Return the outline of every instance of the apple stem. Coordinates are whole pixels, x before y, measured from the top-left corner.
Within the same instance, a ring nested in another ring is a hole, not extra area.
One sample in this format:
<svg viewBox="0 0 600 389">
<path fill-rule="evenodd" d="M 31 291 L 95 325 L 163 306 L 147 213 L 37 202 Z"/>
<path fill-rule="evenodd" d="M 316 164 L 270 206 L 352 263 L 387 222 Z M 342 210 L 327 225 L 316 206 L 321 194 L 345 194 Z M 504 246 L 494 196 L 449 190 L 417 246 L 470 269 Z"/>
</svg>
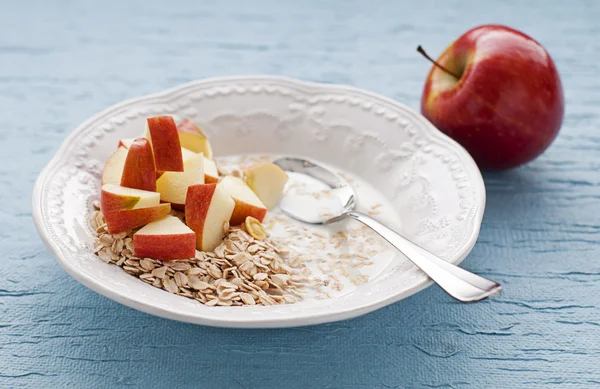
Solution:
<svg viewBox="0 0 600 389">
<path fill-rule="evenodd" d="M 417 52 L 418 52 L 440 69 L 453 76 L 457 79 L 460 79 L 460 76 L 452 72 L 437 62 L 428 55 L 423 48 L 419 45 L 417 48 Z"/>
</svg>

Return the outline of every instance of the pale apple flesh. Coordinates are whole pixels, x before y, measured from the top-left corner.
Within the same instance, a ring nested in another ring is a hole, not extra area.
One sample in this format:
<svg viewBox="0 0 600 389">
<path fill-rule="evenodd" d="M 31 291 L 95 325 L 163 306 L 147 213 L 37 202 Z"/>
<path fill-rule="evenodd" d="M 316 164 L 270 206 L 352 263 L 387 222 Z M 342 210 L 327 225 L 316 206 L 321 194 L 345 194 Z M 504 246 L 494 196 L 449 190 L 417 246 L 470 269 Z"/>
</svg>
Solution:
<svg viewBox="0 0 600 389">
<path fill-rule="evenodd" d="M 279 201 L 288 178 L 287 174 L 278 166 L 272 163 L 265 163 L 248 167 L 244 172 L 247 186 L 248 185 L 268 209 L 272 209 L 277 205 Z"/>
<path fill-rule="evenodd" d="M 156 192 L 152 192 L 130 188 L 112 184 L 106 184 L 102 186 L 101 193 L 101 208 L 102 212 L 107 212 L 116 210 L 135 209 L 160 205 L 160 194 Z"/>
<path fill-rule="evenodd" d="M 219 181 L 219 177 L 218 170 L 216 164 L 213 160 L 204 157 L 204 162 L 203 166 L 204 170 L 204 175 L 205 183 L 216 183 Z"/>
<path fill-rule="evenodd" d="M 137 138 L 124 138 L 126 139 L 121 139 L 119 142 L 119 147 L 121 147 L 121 146 L 126 148 L 129 149 L 133 143 L 136 139 Z"/>
<path fill-rule="evenodd" d="M 133 209 L 115 210 L 113 211 L 103 212 L 104 218 L 106 222 L 109 234 L 116 234 L 143 226 L 153 221 L 160 219 L 169 214 L 171 210 L 170 204 L 166 203 L 155 206 Z"/>
<path fill-rule="evenodd" d="M 169 215 L 160 219 L 147 224 L 135 233 L 133 237 L 134 249 L 134 255 L 141 258 L 150 258 L 162 260 L 173 260 L 194 258 L 196 250 L 196 234 L 177 217 Z"/>
<path fill-rule="evenodd" d="M 213 251 L 222 241 L 225 234 L 224 229 L 224 224 L 229 222 L 235 206 L 234 200 L 220 187 L 216 184 L 203 184 L 191 186 L 188 189 L 185 208 L 185 216 L 187 225 L 196 232 L 196 249 L 203 251 Z"/>
<path fill-rule="evenodd" d="M 149 191 L 156 191 L 156 172 L 152 147 L 146 138 L 138 138 L 133 142 L 129 148 L 126 160 L 124 165 L 120 185 L 126 187 Z"/>
<path fill-rule="evenodd" d="M 230 225 L 238 225 L 243 223 L 248 216 L 254 217 L 262 223 L 267 211 L 266 207 L 257 196 L 246 184 L 243 180 L 237 177 L 230 176 L 226 176 L 217 184 L 234 200 L 235 206 L 230 221 Z"/>
<path fill-rule="evenodd" d="M 212 148 L 208 139 L 199 127 L 194 123 L 188 119 L 186 119 L 179 124 L 178 129 L 181 146 L 190 150 L 196 153 L 203 153 L 206 158 L 211 159 L 213 158 Z"/>
<path fill-rule="evenodd" d="M 176 124 L 172 116 L 159 116 L 147 119 L 147 137 L 152 145 L 155 160 L 156 170 L 162 172 L 183 172 L 184 168 L 180 142 Z"/>
<path fill-rule="evenodd" d="M 192 185 L 200 184 L 204 184 L 204 159 L 202 154 L 197 154 L 185 149 L 180 149 L 183 156 L 184 164 L 184 172 L 165 172 L 156 180 L 157 190 L 161 195 L 161 201 L 172 203 L 174 209 L 183 209 L 185 205 L 185 201 L 188 187 Z"/>
<path fill-rule="evenodd" d="M 436 61 L 451 72 L 460 75 L 458 79 L 436 66 L 432 67 L 424 88 L 421 104 L 422 113 L 434 125 L 466 148 L 481 169 L 503 169 L 516 167 L 537 157 L 553 142 L 561 126 L 564 113 L 564 101 L 562 85 L 555 65 L 548 53 L 538 42 L 518 31 L 503 26 L 487 25 L 472 29 L 457 39 Z"/>
<path fill-rule="evenodd" d="M 128 152 L 127 148 L 120 146 L 108 159 L 103 169 L 102 178 L 102 184 L 111 184 L 120 185 L 123 171 Z"/>
</svg>

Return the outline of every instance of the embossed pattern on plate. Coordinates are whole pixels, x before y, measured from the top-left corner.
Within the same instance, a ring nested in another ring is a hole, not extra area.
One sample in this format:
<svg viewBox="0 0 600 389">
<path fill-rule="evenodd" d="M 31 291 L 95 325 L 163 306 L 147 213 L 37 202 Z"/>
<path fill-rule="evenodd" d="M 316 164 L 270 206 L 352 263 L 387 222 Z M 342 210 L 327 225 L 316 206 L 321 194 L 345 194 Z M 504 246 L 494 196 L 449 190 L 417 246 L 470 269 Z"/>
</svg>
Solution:
<svg viewBox="0 0 600 389">
<path fill-rule="evenodd" d="M 459 263 L 470 252 L 477 238 L 485 205 L 485 190 L 481 176 L 474 162 L 462 147 L 438 131 L 418 113 L 392 100 L 351 87 L 310 83 L 277 77 L 237 77 L 204 80 L 184 85 L 165 92 L 123 102 L 97 114 L 76 129 L 39 176 L 33 195 L 33 214 L 38 231 L 65 270 L 82 284 L 120 303 L 159 316 L 199 324 L 233 327 L 279 327 L 314 324 L 354 317 L 407 297 L 430 284 L 426 276 L 411 265 L 392 268 L 354 292 L 339 298 L 272 307 L 210 307 L 151 288 L 113 266 L 108 266 L 91 253 L 92 232 L 88 222 L 92 201 L 98 197 L 100 175 L 104 162 L 117 146 L 119 139 L 138 135 L 147 116 L 168 114 L 197 121 L 211 139 L 215 151 L 221 155 L 252 153 L 266 153 L 300 155 L 341 167 L 365 178 L 389 199 L 402 221 L 402 234 L 452 263 Z"/>
</svg>

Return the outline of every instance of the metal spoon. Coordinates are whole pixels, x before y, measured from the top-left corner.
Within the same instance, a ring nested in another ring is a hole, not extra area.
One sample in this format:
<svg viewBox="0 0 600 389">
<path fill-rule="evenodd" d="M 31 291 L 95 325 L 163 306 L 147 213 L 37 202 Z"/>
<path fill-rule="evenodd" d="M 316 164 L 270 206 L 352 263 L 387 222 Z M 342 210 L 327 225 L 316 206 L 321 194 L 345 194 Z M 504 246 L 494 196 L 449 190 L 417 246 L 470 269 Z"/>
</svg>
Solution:
<svg viewBox="0 0 600 389">
<path fill-rule="evenodd" d="M 445 261 L 410 241 L 391 229 L 385 226 L 369 216 L 355 211 L 355 194 L 351 186 L 340 176 L 313 162 L 303 159 L 287 157 L 283 157 L 272 162 L 288 172 L 297 173 L 315 179 L 330 190 L 336 203 L 340 200 L 337 208 L 332 215 L 324 216 L 322 212 L 316 212 L 317 207 L 299 201 L 295 195 L 287 194 L 281 199 L 280 206 L 283 212 L 293 218 L 303 222 L 314 224 L 328 224 L 347 218 L 354 219 L 364 224 L 372 229 L 402 253 L 451 296 L 462 302 L 476 302 L 499 293 L 502 288 L 498 283 L 484 278 Z M 316 200 L 313 196 L 312 203 L 322 202 L 324 200 Z"/>
</svg>

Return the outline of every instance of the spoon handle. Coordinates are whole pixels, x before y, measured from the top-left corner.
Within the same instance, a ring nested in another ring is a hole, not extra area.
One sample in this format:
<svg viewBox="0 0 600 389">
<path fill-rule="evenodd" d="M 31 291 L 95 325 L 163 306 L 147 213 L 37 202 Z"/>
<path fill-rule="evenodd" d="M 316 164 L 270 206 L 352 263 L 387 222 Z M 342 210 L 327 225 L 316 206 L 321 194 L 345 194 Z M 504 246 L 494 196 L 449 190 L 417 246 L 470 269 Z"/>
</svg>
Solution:
<svg viewBox="0 0 600 389">
<path fill-rule="evenodd" d="M 402 253 L 418 267 L 451 296 L 462 302 L 476 302 L 499 293 L 502 288 L 500 284 L 477 275 L 445 261 L 403 237 L 399 234 L 367 215 L 354 211 L 348 211 L 344 215 L 359 221 L 372 229 Z"/>
</svg>

